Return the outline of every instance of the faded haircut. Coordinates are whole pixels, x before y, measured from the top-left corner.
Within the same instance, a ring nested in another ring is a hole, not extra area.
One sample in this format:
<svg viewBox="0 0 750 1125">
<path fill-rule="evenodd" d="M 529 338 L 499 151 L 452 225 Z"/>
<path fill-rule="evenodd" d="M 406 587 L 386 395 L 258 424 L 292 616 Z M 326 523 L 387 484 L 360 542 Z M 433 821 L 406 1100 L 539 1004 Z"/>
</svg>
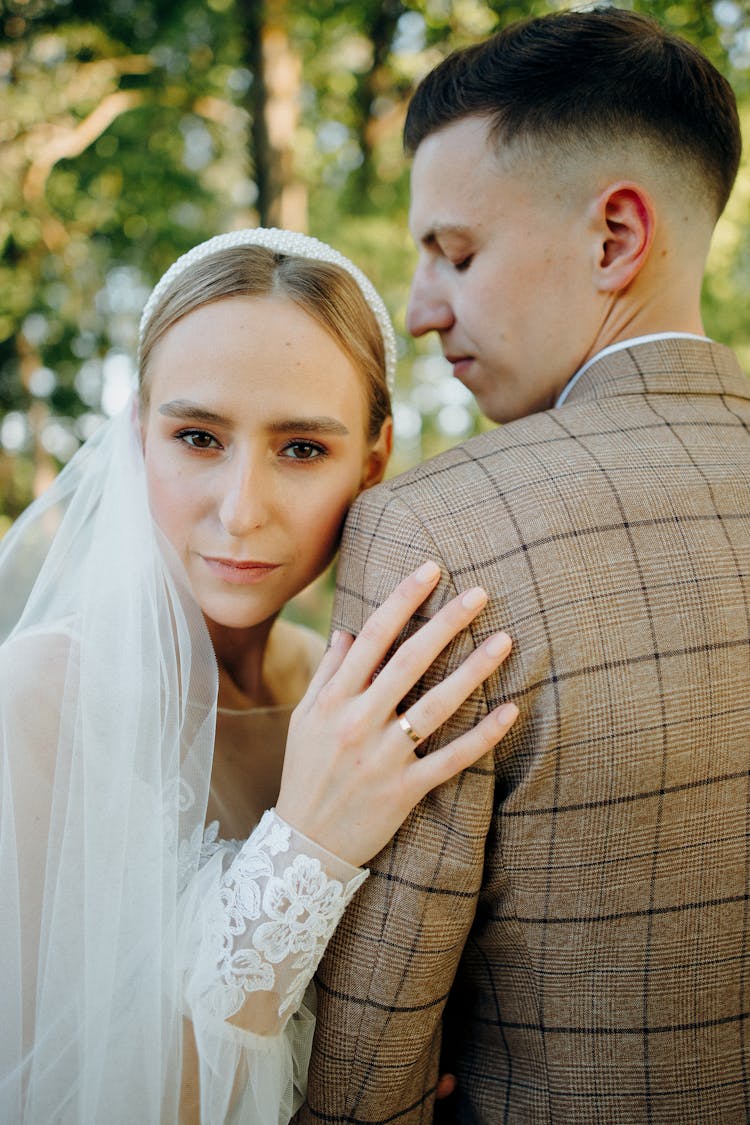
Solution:
<svg viewBox="0 0 750 1125">
<path fill-rule="evenodd" d="M 635 139 L 685 169 L 691 178 L 699 178 L 718 218 L 727 201 L 739 167 L 741 138 L 735 95 L 728 81 L 696 46 L 665 30 L 652 18 L 620 9 L 600 8 L 585 12 L 562 12 L 514 23 L 481 43 L 453 52 L 419 82 L 409 106 L 404 129 L 405 150 L 412 156 L 426 137 L 468 116 L 486 116 L 491 138 L 497 145 L 526 144 L 545 151 L 612 148 Z"/>
</svg>

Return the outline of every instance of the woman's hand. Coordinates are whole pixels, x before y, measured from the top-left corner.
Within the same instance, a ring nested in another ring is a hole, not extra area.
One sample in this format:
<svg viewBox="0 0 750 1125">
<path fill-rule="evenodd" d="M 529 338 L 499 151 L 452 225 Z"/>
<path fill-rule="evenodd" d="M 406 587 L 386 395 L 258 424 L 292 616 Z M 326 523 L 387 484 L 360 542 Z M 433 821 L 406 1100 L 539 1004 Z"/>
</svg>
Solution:
<svg viewBox="0 0 750 1125">
<path fill-rule="evenodd" d="M 356 640 L 347 634 L 336 634 L 303 699 L 292 716 L 277 811 L 293 827 L 333 853 L 359 867 L 383 848 L 415 805 L 432 789 L 479 759 L 503 737 L 519 713 L 514 704 L 504 704 L 458 738 L 421 759 L 415 752 L 417 743 L 434 732 L 499 665 L 512 648 L 506 633 L 492 635 L 454 672 L 410 707 L 400 723 L 395 708 L 448 643 L 477 616 L 488 600 L 485 592 L 477 587 L 457 596 L 402 645 L 373 680 L 373 675 L 410 617 L 436 586 L 441 572 L 435 563 L 426 563 L 402 582 L 368 620 Z"/>
<path fill-rule="evenodd" d="M 435 1094 L 436 1100 L 440 1100 L 448 1098 L 455 1092 L 457 1085 L 456 1077 L 450 1073 L 445 1073 L 440 1075 Z"/>
</svg>

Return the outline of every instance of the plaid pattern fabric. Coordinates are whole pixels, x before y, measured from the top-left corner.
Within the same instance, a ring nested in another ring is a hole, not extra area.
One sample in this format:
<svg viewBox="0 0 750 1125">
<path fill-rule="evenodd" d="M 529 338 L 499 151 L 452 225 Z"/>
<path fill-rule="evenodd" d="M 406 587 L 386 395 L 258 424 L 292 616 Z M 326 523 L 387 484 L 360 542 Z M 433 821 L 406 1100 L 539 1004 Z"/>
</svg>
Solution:
<svg viewBox="0 0 750 1125">
<path fill-rule="evenodd" d="M 750 504 L 750 384 L 727 348 L 696 341 L 668 340 L 637 345 L 604 357 L 583 374 L 564 408 L 517 421 L 468 442 L 362 496 L 349 519 L 340 563 L 336 623 L 355 632 L 401 577 L 428 557 L 440 562 L 445 576 L 425 613 L 468 585 L 483 584 L 492 596 L 470 639 L 455 642 L 420 686 L 420 692 L 452 670 L 469 649 L 498 627 L 508 628 L 516 645 L 508 664 L 443 729 L 445 741 L 505 697 L 520 704 L 520 720 L 493 755 L 428 797 L 372 865 L 372 875 L 355 899 L 318 972 L 319 1015 L 304 1122 L 432 1122 L 444 1006 L 443 1064 L 458 1075 L 458 1093 L 441 1107 L 440 1120 L 465 1123 L 735 1123 L 750 1121 Z"/>
</svg>

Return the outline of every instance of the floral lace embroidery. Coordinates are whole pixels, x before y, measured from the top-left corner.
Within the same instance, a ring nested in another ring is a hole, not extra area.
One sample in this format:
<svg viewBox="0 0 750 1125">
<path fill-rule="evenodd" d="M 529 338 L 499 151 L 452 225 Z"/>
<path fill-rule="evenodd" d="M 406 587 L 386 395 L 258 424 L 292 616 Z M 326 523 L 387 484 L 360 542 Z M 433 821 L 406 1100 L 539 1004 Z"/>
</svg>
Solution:
<svg viewBox="0 0 750 1125">
<path fill-rule="evenodd" d="M 327 876 L 318 858 L 298 853 L 285 867 L 283 857 L 290 850 L 292 829 L 272 811 L 267 811 L 256 829 L 237 854 L 221 879 L 219 902 L 209 921 L 209 941 L 216 954 L 217 980 L 210 999 L 212 1011 L 224 1019 L 240 1010 L 248 992 L 277 989 L 280 998 L 279 1015 L 297 1010 L 325 947 L 352 896 L 368 873 L 363 872 L 346 885 Z M 211 824 L 205 834 L 201 857 L 207 859 L 223 846 L 216 841 L 217 828 Z M 276 968 L 289 959 L 281 986 Z"/>
</svg>

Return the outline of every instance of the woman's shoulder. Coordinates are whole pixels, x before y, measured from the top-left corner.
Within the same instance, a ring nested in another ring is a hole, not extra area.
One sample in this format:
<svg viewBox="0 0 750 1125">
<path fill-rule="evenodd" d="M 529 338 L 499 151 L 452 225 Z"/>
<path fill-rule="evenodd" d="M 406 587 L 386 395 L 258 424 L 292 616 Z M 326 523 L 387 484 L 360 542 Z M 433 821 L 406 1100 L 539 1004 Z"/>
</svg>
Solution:
<svg viewBox="0 0 750 1125">
<path fill-rule="evenodd" d="M 0 645 L 0 682 L 3 698 L 7 701 L 9 697 L 26 700 L 38 699 L 43 706 L 45 700 L 55 700 L 66 680 L 71 659 L 75 657 L 77 644 L 73 630 L 63 623 L 18 630 Z"/>
<path fill-rule="evenodd" d="M 20 768 L 21 776 L 33 776 L 39 785 L 44 778 L 51 779 L 54 773 L 61 728 L 64 701 L 72 680 L 71 673 L 78 656 L 78 645 L 73 632 L 63 626 L 57 627 L 46 626 L 17 631 L 0 646 L 0 754 L 13 771 Z"/>
</svg>

